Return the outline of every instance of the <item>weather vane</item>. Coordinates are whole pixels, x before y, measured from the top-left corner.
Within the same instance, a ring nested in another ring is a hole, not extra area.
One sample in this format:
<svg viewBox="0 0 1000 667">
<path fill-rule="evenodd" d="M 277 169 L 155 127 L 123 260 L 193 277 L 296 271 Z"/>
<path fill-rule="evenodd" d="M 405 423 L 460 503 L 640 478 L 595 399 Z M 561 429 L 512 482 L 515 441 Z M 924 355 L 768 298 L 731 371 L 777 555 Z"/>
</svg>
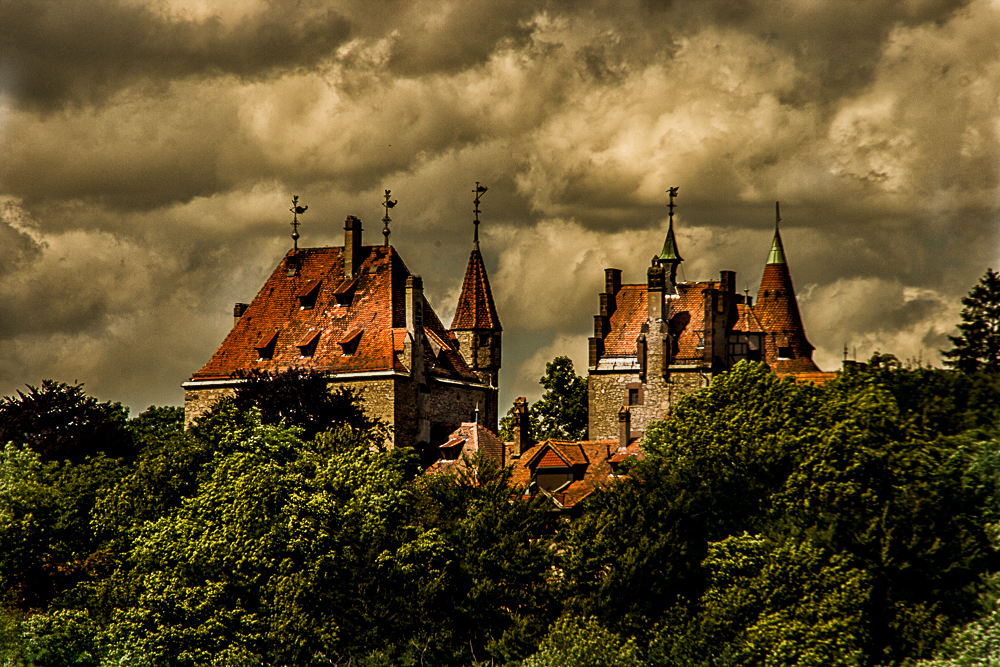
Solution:
<svg viewBox="0 0 1000 667">
<path fill-rule="evenodd" d="M 389 214 L 389 209 L 393 208 L 399 201 L 390 199 L 391 190 L 387 189 L 384 192 L 384 197 L 385 201 L 381 204 L 386 210 L 384 218 L 382 219 L 384 224 L 383 234 L 385 238 L 384 244 L 386 248 L 389 246 L 389 238 L 390 234 L 389 225 L 391 221 Z"/>
<path fill-rule="evenodd" d="M 474 212 L 475 216 L 474 221 L 475 228 L 474 235 L 474 246 L 477 250 L 479 248 L 478 227 L 480 223 L 479 216 L 480 211 L 479 207 L 481 195 L 485 193 L 488 189 L 486 185 L 481 185 L 480 182 L 476 182 L 476 187 L 474 191 L 475 195 L 474 202 Z"/>
<path fill-rule="evenodd" d="M 678 196 L 679 186 L 677 187 L 670 187 L 667 191 L 670 197 L 669 208 L 670 221 L 672 225 L 675 204 L 673 199 Z"/>
<path fill-rule="evenodd" d="M 293 214 L 293 221 L 291 224 L 293 227 L 293 231 L 292 235 L 294 246 L 296 253 L 298 249 L 297 242 L 300 237 L 298 230 L 299 223 L 297 219 L 297 216 L 306 212 L 308 206 L 301 206 L 298 204 L 299 198 L 296 194 L 292 199 L 293 206 L 290 210 Z"/>
</svg>

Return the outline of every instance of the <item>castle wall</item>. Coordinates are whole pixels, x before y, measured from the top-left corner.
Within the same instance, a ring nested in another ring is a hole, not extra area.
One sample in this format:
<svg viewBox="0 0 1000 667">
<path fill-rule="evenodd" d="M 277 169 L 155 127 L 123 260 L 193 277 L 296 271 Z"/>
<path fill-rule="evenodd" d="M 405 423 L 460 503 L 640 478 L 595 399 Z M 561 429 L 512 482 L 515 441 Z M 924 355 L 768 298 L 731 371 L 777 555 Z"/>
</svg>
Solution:
<svg viewBox="0 0 1000 667">
<path fill-rule="evenodd" d="M 202 416 L 210 411 L 216 402 L 223 398 L 235 395 L 235 388 L 231 385 L 225 386 L 209 387 L 185 390 L 185 430 Z"/>
</svg>

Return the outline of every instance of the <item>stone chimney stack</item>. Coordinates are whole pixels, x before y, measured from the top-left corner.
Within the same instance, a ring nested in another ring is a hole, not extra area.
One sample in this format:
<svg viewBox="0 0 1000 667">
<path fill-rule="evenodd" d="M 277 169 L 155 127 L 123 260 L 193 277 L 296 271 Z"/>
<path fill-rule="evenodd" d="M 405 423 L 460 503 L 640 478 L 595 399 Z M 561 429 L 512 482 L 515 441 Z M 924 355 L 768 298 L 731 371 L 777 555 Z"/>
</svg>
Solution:
<svg viewBox="0 0 1000 667">
<path fill-rule="evenodd" d="M 233 310 L 234 320 L 234 327 L 240 321 L 243 315 L 250 305 L 246 303 L 241 303 L 237 302 L 234 306 L 234 312 Z"/>
<path fill-rule="evenodd" d="M 604 292 L 614 297 L 617 294 L 621 287 L 621 276 L 622 272 L 620 269 L 612 268 L 606 268 L 605 271 L 606 284 Z"/>
<path fill-rule="evenodd" d="M 631 421 L 630 410 L 628 406 L 622 406 L 618 412 L 619 432 L 619 449 L 623 449 L 627 447 L 631 438 Z M 609 450 L 609 455 L 612 453 Z"/>
<path fill-rule="evenodd" d="M 361 259 L 360 254 L 362 243 L 362 220 L 352 215 L 348 215 L 345 221 L 344 266 L 344 273 L 345 279 L 349 280 L 354 278 Z"/>
<path fill-rule="evenodd" d="M 648 319 L 652 321 L 662 320 L 664 316 L 664 302 L 665 274 L 663 267 L 654 260 L 654 262 L 647 272 Z"/>
<path fill-rule="evenodd" d="M 530 422 L 526 397 L 518 397 L 514 402 L 514 414 L 515 418 L 514 439 L 514 450 L 519 457 L 521 455 L 532 446 Z"/>
</svg>

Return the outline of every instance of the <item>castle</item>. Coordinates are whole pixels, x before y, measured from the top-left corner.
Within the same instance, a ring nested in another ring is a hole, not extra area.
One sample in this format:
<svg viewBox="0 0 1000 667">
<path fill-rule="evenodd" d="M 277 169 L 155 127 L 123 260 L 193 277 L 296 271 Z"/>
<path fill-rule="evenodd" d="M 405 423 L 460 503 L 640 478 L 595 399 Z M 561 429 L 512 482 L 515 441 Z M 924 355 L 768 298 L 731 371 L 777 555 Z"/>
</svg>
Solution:
<svg viewBox="0 0 1000 667">
<path fill-rule="evenodd" d="M 744 359 L 766 363 L 775 373 L 820 382 L 833 375 L 821 372 L 812 359 L 813 346 L 809 343 L 804 330 L 777 222 L 755 305 L 751 296 L 736 293 L 736 272 L 723 270 L 718 281 L 677 282 L 677 270 L 682 261 L 673 230 L 673 198 L 677 190 L 672 188 L 669 229 L 661 253 L 652 259 L 645 284 L 622 284 L 620 269 L 605 269 L 605 291 L 600 294 L 600 311 L 594 318 L 594 334 L 589 340 L 588 384 L 589 396 L 589 438 L 598 439 L 617 437 L 626 419 L 631 430 L 641 434 L 651 422 L 666 418 L 675 400 L 709 385 L 712 378 Z"/>
<path fill-rule="evenodd" d="M 253 372 L 276 372 L 296 368 L 325 372 L 331 389 L 344 388 L 355 391 L 366 414 L 392 426 L 392 444 L 425 448 L 465 422 L 476 421 L 498 430 L 498 375 L 501 365 L 502 330 L 478 242 L 478 196 L 487 189 L 476 184 L 476 233 L 452 326 L 446 329 L 424 296 L 422 278 L 411 273 L 389 240 L 389 190 L 386 194 L 385 240 L 382 246 L 364 246 L 361 220 L 351 215 L 345 219 L 343 247 L 297 248 L 297 229 L 292 235 L 296 245 L 279 263 L 251 303 L 235 305 L 235 325 L 210 360 L 184 383 L 186 424 L 190 424 L 222 397 L 233 394 L 242 374 Z"/>
</svg>

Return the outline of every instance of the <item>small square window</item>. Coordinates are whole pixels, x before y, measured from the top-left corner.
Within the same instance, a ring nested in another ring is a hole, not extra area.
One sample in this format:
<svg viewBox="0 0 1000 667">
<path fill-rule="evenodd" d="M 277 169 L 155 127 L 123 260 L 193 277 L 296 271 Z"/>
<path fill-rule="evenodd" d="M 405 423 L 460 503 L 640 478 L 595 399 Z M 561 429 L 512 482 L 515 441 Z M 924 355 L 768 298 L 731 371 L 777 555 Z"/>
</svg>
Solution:
<svg viewBox="0 0 1000 667">
<path fill-rule="evenodd" d="M 777 355 L 779 359 L 790 359 L 794 358 L 793 348 L 789 347 L 783 346 L 778 348 L 778 355 Z"/>
<path fill-rule="evenodd" d="M 628 390 L 629 394 L 628 401 L 628 405 L 633 406 L 638 405 L 639 401 L 639 391 L 636 387 Z"/>
</svg>

